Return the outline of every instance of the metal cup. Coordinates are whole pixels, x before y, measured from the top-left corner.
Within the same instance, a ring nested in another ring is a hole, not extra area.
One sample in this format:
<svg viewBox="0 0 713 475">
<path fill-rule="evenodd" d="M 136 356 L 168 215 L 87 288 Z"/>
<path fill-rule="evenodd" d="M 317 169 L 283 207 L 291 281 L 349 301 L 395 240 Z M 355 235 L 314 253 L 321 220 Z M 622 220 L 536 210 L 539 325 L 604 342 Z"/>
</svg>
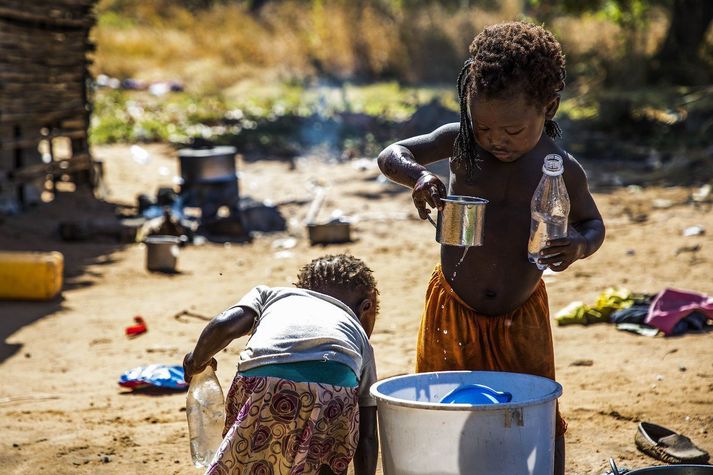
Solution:
<svg viewBox="0 0 713 475">
<path fill-rule="evenodd" d="M 442 244 L 463 247 L 481 246 L 483 242 L 485 211 L 488 200 L 481 198 L 457 195 L 450 195 L 441 199 L 444 208 L 438 212 L 437 223 L 428 215 L 428 219 L 436 229 L 436 241 Z"/>
</svg>

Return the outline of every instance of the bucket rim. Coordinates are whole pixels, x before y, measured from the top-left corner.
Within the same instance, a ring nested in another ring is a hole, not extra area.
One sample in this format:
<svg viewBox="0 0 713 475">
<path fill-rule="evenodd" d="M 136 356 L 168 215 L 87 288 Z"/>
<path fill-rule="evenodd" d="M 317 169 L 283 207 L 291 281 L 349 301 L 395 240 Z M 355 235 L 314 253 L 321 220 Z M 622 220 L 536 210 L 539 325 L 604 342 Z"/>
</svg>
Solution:
<svg viewBox="0 0 713 475">
<path fill-rule="evenodd" d="M 540 376 L 523 373 L 519 373 L 495 371 L 441 371 L 437 372 L 413 373 L 394 376 L 376 382 L 370 388 L 370 395 L 376 399 L 377 403 L 383 402 L 396 406 L 429 410 L 450 411 L 467 411 L 471 412 L 511 410 L 533 406 L 548 402 L 556 399 L 560 397 L 562 393 L 562 386 L 556 381 Z M 536 399 L 520 402 L 515 402 L 492 404 L 446 404 L 418 401 L 411 401 L 388 396 L 379 392 L 379 388 L 383 385 L 395 380 L 418 375 L 445 374 L 470 374 L 474 373 L 483 374 L 495 374 L 499 375 L 510 374 L 540 379 L 548 382 L 554 384 L 554 390 Z"/>
</svg>

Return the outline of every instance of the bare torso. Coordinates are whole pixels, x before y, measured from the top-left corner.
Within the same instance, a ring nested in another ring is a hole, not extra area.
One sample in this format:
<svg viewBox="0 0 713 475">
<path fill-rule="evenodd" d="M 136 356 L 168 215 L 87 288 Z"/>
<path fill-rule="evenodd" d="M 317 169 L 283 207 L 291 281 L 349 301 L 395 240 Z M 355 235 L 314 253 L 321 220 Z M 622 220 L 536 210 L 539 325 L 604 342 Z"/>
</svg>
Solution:
<svg viewBox="0 0 713 475">
<path fill-rule="evenodd" d="M 470 306 L 480 313 L 488 315 L 498 315 L 512 311 L 522 305 L 534 291 L 540 280 L 542 272 L 534 265 L 528 261 L 527 248 L 530 226 L 530 201 L 541 177 L 542 160 L 547 153 L 563 153 L 548 138 L 543 138 L 533 150 L 513 163 L 500 162 L 486 152 L 481 152 L 480 166 L 473 181 L 467 182 L 464 175 L 452 169 L 449 194 L 481 197 L 489 201 L 486 208 L 483 246 L 470 248 L 459 265 L 465 248 L 442 245 L 441 250 L 441 263 L 444 275 L 458 295 Z"/>
<path fill-rule="evenodd" d="M 547 154 L 556 153 L 564 158 L 564 177 L 571 203 L 569 222 L 576 230 L 583 247 L 578 248 L 573 245 L 566 249 L 565 259 L 575 260 L 594 253 L 604 239 L 604 228 L 600 214 L 589 192 L 585 174 L 580 165 L 543 133 L 535 146 L 514 161 L 502 161 L 480 148 L 479 166 L 471 180 L 466 180 L 466 172 L 452 162 L 448 194 L 480 197 L 489 200 L 485 214 L 484 242 L 482 246 L 469 248 L 464 257 L 465 248 L 443 245 L 441 249 L 441 264 L 444 275 L 462 300 L 478 312 L 487 315 L 500 315 L 516 309 L 526 302 L 538 285 L 542 274 L 528 259 L 527 248 L 530 226 L 530 206 L 531 198 L 541 178 L 543 159 Z M 414 137 L 398 142 L 380 154 L 379 161 L 382 172 L 393 180 L 415 189 L 420 176 L 430 177 L 423 165 L 450 157 L 453 152 L 453 144 L 459 129 L 458 122 L 441 127 L 430 134 Z M 426 209 L 420 209 L 419 214 L 425 219 Z"/>
</svg>

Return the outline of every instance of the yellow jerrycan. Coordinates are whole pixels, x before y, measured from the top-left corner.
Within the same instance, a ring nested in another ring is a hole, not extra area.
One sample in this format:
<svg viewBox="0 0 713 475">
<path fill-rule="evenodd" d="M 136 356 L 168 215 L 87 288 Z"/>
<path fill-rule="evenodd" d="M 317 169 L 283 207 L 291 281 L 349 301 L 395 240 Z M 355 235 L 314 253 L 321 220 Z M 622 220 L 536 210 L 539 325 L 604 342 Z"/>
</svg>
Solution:
<svg viewBox="0 0 713 475">
<path fill-rule="evenodd" d="M 0 251 L 0 299 L 23 300 L 48 300 L 53 298 L 62 290 L 64 259 L 60 252 L 32 252 Z"/>
</svg>

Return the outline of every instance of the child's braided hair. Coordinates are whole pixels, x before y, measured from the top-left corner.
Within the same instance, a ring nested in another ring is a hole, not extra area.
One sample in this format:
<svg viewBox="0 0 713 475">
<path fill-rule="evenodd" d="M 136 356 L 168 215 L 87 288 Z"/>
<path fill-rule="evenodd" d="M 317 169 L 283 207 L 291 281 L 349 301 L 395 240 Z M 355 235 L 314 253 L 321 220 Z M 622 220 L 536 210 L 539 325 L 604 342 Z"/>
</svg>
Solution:
<svg viewBox="0 0 713 475">
<path fill-rule="evenodd" d="M 293 284 L 298 287 L 323 293 L 328 289 L 341 288 L 348 290 L 358 290 L 366 294 L 373 290 L 378 292 L 372 270 L 361 260 L 349 254 L 338 254 L 336 255 L 326 255 L 315 259 L 301 268 L 299 272 L 297 281 Z"/>
<path fill-rule="evenodd" d="M 464 168 L 468 177 L 472 177 L 477 165 L 478 155 L 468 109 L 468 100 L 473 94 L 489 98 L 502 98 L 522 93 L 527 100 L 538 106 L 544 106 L 556 95 L 563 90 L 565 83 L 565 59 L 559 43 L 550 32 L 540 26 L 523 22 L 507 22 L 488 27 L 475 37 L 469 48 L 470 57 L 465 63 L 458 77 L 457 85 L 460 104 L 460 129 L 454 145 L 453 164 Z M 561 137 L 561 130 L 555 121 L 547 119 L 545 123 L 545 133 L 552 138 Z"/>
</svg>

